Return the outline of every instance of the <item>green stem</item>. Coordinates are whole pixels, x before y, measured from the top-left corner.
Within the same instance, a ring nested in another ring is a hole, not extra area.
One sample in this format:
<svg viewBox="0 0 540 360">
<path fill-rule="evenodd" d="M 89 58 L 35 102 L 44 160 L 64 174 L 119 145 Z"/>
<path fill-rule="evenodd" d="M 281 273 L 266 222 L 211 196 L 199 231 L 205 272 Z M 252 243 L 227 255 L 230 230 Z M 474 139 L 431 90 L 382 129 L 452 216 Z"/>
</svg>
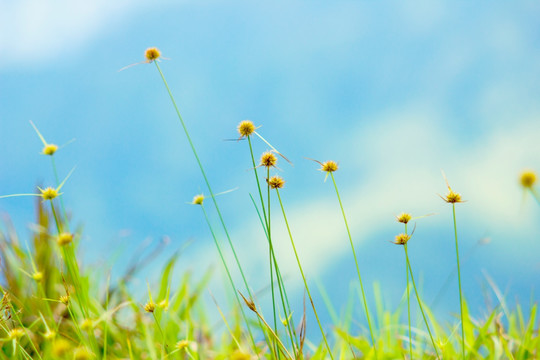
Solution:
<svg viewBox="0 0 540 360">
<path fill-rule="evenodd" d="M 64 222 L 69 232 L 69 224 L 67 214 L 62 196 L 60 196 L 60 204 L 61 208 L 64 218 Z M 52 166 L 55 178 L 57 188 L 60 186 L 60 182 L 54 157 L 54 155 L 49 156 L 51 157 Z"/>
<path fill-rule="evenodd" d="M 274 324 L 274 331 L 277 337 L 279 335 L 277 329 L 277 319 L 275 305 L 274 282 L 273 278 L 272 255 L 271 229 L 271 214 L 270 191 L 270 187 L 267 183 L 267 197 L 268 195 L 267 202 L 268 210 L 267 227 L 267 231 L 269 246 L 269 252 L 270 274 L 270 283 L 272 299 L 273 314 Z M 275 351 L 279 360 L 281 354 L 277 348 L 277 344 L 275 340 L 274 342 Z M 267 179 L 269 179 L 269 168 L 267 168 Z"/>
<path fill-rule="evenodd" d="M 409 343 L 410 359 L 412 360 L 413 358 L 412 339 L 411 322 L 410 301 L 410 295 L 409 274 L 409 269 L 408 262 L 406 262 L 406 272 L 407 290 L 406 288 L 407 296 L 408 318 L 408 323 Z M 405 233 L 407 236 L 407 223 L 405 223 Z"/>
<path fill-rule="evenodd" d="M 291 242 L 294 252 L 301 274 L 306 290 L 316 318 L 325 344 L 331 358 L 334 359 L 329 345 L 316 310 L 312 297 L 310 293 L 308 285 L 302 268 L 297 252 L 292 235 L 287 219 L 285 212 L 280 195 L 279 191 L 276 187 L 276 191 L 287 229 Z"/>
<path fill-rule="evenodd" d="M 168 355 L 168 348 L 166 342 L 165 335 L 157 318 L 154 312 L 152 314 L 154 318 L 156 324 L 159 330 L 162 337 L 162 343 L 163 349 Z"/>
<path fill-rule="evenodd" d="M 253 336 L 251 328 L 244 310 L 244 307 L 241 302 L 233 280 L 231 274 L 227 265 L 220 245 L 210 222 L 204 206 L 201 203 L 201 208 L 203 212 L 206 221 L 211 233 L 218 252 L 223 265 L 226 271 L 226 273 L 241 312 L 243 318 L 246 324 L 252 345 L 254 350 L 257 355 L 258 353 L 257 347 Z M 261 326 L 262 329 L 262 323 Z"/>
<path fill-rule="evenodd" d="M 439 359 L 439 354 L 432 335 L 428 322 L 423 309 L 422 303 L 421 301 L 416 287 L 412 269 L 409 259 L 408 254 L 407 248 L 407 244 L 404 244 L 404 249 L 407 263 L 413 285 L 419 306 L 425 323 L 431 340 L 433 346 L 436 353 L 437 358 Z"/>
<path fill-rule="evenodd" d="M 461 322 L 462 344 L 462 358 L 465 359 L 465 347 L 464 324 L 463 304 L 462 295 L 461 279 L 460 270 L 460 264 L 459 257 L 458 242 L 457 227 L 455 209 L 455 203 L 452 204 L 453 214 L 453 218 L 455 238 L 456 253 L 457 265 L 458 278 L 459 292 Z"/>
<path fill-rule="evenodd" d="M 264 224 L 263 228 L 269 244 L 269 247 L 274 265 L 283 309 L 285 316 L 288 320 L 288 315 L 292 313 L 286 290 L 275 254 L 272 241 L 269 230 L 270 224 L 265 209 L 263 197 L 254 156 L 251 140 L 251 136 L 247 136 L 253 168 L 258 190 L 264 217 Z M 290 321 L 287 321 L 287 326 L 291 343 L 291 345 L 296 357 L 298 355 L 295 349 L 295 342 L 296 340 L 298 349 L 299 347 L 296 331 L 292 325 L 291 327 Z M 258 209 L 254 201 L 255 208 L 260 218 L 260 215 Z M 267 201 L 270 203 L 270 196 Z"/>
<path fill-rule="evenodd" d="M 375 354 L 375 358 L 377 359 L 377 355 L 375 339 L 373 334 L 367 302 L 358 263 L 356 254 L 350 231 L 344 210 L 337 186 L 332 172 L 330 172 L 341 210 L 352 250 L 356 267 L 358 277 L 361 289 L 364 305 L 365 312 L 367 320 L 371 338 Z"/>
<path fill-rule="evenodd" d="M 169 95 L 178 117 L 186 136 L 201 172 L 207 187 L 221 223 L 227 238 L 243 280 L 244 284 L 249 295 L 252 297 L 252 293 L 250 287 L 249 287 L 244 273 L 229 234 L 222 215 L 206 174 L 203 167 L 190 136 L 175 100 L 166 80 L 159 66 L 158 62 L 154 61 L 154 62 Z"/>
<path fill-rule="evenodd" d="M 529 188 L 529 189 L 531 193 L 539 205 L 540 205 L 540 194 L 532 187 Z"/>
</svg>

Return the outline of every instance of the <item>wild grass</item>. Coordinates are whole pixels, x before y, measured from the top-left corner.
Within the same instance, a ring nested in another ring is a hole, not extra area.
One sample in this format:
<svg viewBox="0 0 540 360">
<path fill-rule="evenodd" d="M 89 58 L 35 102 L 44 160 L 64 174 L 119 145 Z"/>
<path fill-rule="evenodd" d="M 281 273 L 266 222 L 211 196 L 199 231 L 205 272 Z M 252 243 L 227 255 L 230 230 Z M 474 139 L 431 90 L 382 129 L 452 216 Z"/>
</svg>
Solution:
<svg viewBox="0 0 540 360">
<path fill-rule="evenodd" d="M 83 265 L 78 249 L 82 238 L 82 229 L 71 224 L 61 192 L 71 173 L 60 183 L 54 155 L 61 147 L 47 142 L 35 124 L 31 124 L 43 145 L 42 155 L 49 156 L 56 184 L 28 193 L 3 195 L 0 199 L 21 196 L 35 196 L 36 217 L 31 238 L 22 241 L 10 222 L 4 221 L 0 238 L 0 360 L 9 359 L 272 359 L 537 359 L 540 351 L 540 342 L 536 303 L 526 315 L 519 303 L 511 309 L 493 284 L 499 303 L 479 317 L 470 313 L 466 297 L 462 292 L 455 204 L 461 202 L 461 195 L 450 190 L 443 200 L 452 204 L 459 288 L 454 295 L 460 299 L 460 321 L 446 322 L 421 299 L 425 296 L 416 284 L 407 246 L 415 233 L 408 231 L 407 224 L 417 219 L 406 213 L 400 214 L 396 220 L 404 225 L 404 232 L 396 236 L 394 243 L 403 246 L 405 258 L 403 297 L 397 309 L 381 296 L 381 284 L 364 284 L 360 272 L 361 259 L 369 254 L 357 255 L 354 239 L 345 212 L 334 176 L 337 166 L 335 162 L 320 163 L 324 172 L 331 176 L 355 262 L 358 280 L 351 288 L 346 307 L 341 312 L 337 311 L 324 286 L 318 286 L 321 302 L 314 302 L 313 279 L 304 270 L 281 195 L 286 183 L 280 176 L 270 176 L 270 171 L 277 168 L 278 156 L 288 159 L 259 134 L 252 121 L 243 121 L 238 125 L 239 143 L 247 141 L 259 200 L 249 194 L 261 225 L 261 234 L 268 243 L 268 266 L 270 278 L 258 278 L 256 288 L 251 287 L 243 271 L 242 260 L 237 253 L 209 179 L 172 92 L 158 63 L 161 53 L 155 47 L 146 51 L 146 63 L 154 63 L 200 170 L 208 196 L 201 194 L 193 197 L 192 205 L 201 209 L 201 217 L 206 223 L 225 273 L 231 305 L 225 311 L 221 306 L 225 299 L 213 297 L 209 283 L 212 274 L 208 272 L 194 276 L 190 271 L 178 276 L 174 269 L 182 250 L 171 255 L 161 271 L 159 281 L 148 283 L 144 295 L 130 287 L 130 279 L 145 270 L 149 259 L 161 251 L 163 247 L 130 264 L 125 272 L 112 277 L 99 268 Z M 281 260 L 274 250 L 276 215 L 271 205 L 276 198 L 303 284 L 304 298 L 291 298 L 280 270 Z M 534 172 L 527 170 L 519 178 L 523 189 L 540 203 Z M 208 198 L 215 208 L 225 239 L 216 230 L 205 206 Z M 260 306 L 258 290 L 262 284 L 270 288 L 271 308 Z M 256 140 L 270 148 L 256 164 L 252 141 Z M 422 316 L 411 317 L 411 284 Z M 207 314 L 210 310 L 220 314 L 220 331 Z M 303 303 L 304 311 L 300 315 L 292 312 L 291 303 Z M 234 255 L 231 265 L 224 254 L 224 240 Z M 361 301 L 365 318 L 356 317 L 355 306 Z M 370 313 L 366 299 L 370 295 L 375 301 L 375 312 Z M 242 287 L 234 280 L 232 266 L 239 270 Z M 323 325 L 319 315 L 324 312 L 333 320 Z M 307 325 L 314 317 L 321 335 Z M 202 300 L 209 293 L 215 308 Z M 359 326 L 365 328 L 364 319 L 368 331 L 353 330 Z M 306 295 L 311 307 L 306 311 Z"/>
</svg>

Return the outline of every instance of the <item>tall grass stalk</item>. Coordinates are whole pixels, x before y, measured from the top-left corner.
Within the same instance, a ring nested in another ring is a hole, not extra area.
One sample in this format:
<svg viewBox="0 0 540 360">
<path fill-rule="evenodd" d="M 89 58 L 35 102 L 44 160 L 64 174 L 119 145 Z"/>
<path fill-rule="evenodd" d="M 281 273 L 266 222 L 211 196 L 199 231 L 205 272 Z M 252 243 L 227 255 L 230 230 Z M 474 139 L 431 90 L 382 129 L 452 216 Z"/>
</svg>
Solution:
<svg viewBox="0 0 540 360">
<path fill-rule="evenodd" d="M 278 188 L 275 188 L 278 198 L 284 219 L 294 252 L 304 284 L 307 293 L 319 327 L 324 341 L 330 357 L 334 360 L 331 350 L 321 323 L 308 286 L 299 258 L 294 242 L 294 241 L 287 218 Z"/>
<path fill-rule="evenodd" d="M 432 343 L 435 352 L 438 359 L 440 359 L 436 345 L 430 329 L 429 324 L 425 315 L 420 297 L 416 287 L 412 269 L 408 255 L 407 246 L 407 244 L 403 245 L 407 263 L 409 272 L 410 272 L 412 282 L 415 292 L 418 303 L 425 323 Z"/>
<path fill-rule="evenodd" d="M 463 306 L 462 289 L 461 282 L 460 267 L 459 252 L 458 243 L 457 226 L 455 208 L 455 203 L 452 203 L 453 216 L 453 220 L 455 239 L 457 265 L 458 281 L 459 291 L 460 311 L 461 323 L 462 345 L 461 343 L 462 351 L 462 358 L 465 359 L 465 342 L 464 321 Z"/>
<path fill-rule="evenodd" d="M 282 305 L 285 318 L 288 319 L 292 313 L 286 291 L 274 250 L 271 236 L 270 209 L 270 188 L 268 185 L 268 216 L 267 216 L 261 187 L 251 141 L 251 134 L 248 133 L 253 125 L 250 121 L 241 122 L 248 125 L 248 129 L 243 135 L 247 138 L 249 146 L 253 169 L 259 195 L 264 218 L 264 223 L 263 228 L 269 244 L 270 266 L 272 293 L 272 301 L 275 305 L 273 290 L 272 265 L 273 262 Z M 291 322 L 287 320 L 286 325 L 289 334 L 291 345 L 296 356 L 295 343 L 297 340 L 296 330 L 291 326 Z M 260 214 L 254 202 L 254 206 L 260 218 Z M 269 167 L 268 167 L 267 174 L 267 178 L 269 178 Z M 259 135 L 270 147 L 271 145 Z M 273 322 L 276 322 L 275 317 Z M 296 345 L 299 349 L 299 344 Z"/>
<path fill-rule="evenodd" d="M 237 291 L 229 269 L 226 262 L 220 245 L 203 204 L 201 202 L 200 206 L 203 212 L 206 221 L 219 254 L 222 263 L 226 271 L 227 277 L 231 286 L 241 312 L 243 318 L 247 328 L 252 345 L 256 355 L 259 356 L 258 354 L 259 352 L 253 336 L 252 330 L 243 306 Z"/>
<path fill-rule="evenodd" d="M 158 71 L 165 86 L 185 134 L 201 172 L 210 195 L 227 238 L 228 242 L 233 254 L 247 291 L 251 298 L 252 293 L 239 260 L 225 223 L 216 199 L 215 197 L 203 166 L 198 155 L 193 142 L 183 119 L 173 95 L 161 69 L 157 61 L 153 61 Z"/>
<path fill-rule="evenodd" d="M 341 210 L 350 243 L 355 263 L 362 294 L 365 312 L 371 339 L 375 354 L 375 358 L 377 359 L 377 353 L 375 339 L 373 333 L 370 317 L 368 306 L 366 298 L 363 284 L 356 254 L 352 238 L 343 206 L 336 182 L 334 177 L 333 172 L 329 172 L 332 179 Z"/>
<path fill-rule="evenodd" d="M 409 345 L 410 359 L 412 360 L 413 358 L 412 339 L 411 322 L 410 301 L 410 295 L 409 274 L 409 265 L 407 260 L 406 263 L 406 282 L 407 286 L 406 291 L 407 295 L 407 299 L 408 321 L 408 329 Z M 407 228 L 407 223 L 404 224 L 405 230 L 405 235 L 408 235 Z"/>
</svg>

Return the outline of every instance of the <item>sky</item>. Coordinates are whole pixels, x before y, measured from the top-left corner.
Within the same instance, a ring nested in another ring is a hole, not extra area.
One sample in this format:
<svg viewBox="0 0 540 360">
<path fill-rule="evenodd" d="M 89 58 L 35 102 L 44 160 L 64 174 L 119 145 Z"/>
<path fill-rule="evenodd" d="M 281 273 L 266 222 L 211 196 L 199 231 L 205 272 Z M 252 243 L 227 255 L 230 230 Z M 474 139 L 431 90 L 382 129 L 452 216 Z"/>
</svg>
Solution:
<svg viewBox="0 0 540 360">
<path fill-rule="evenodd" d="M 483 316 L 487 303 L 498 304 L 486 279 L 491 279 L 509 299 L 526 305 L 538 300 L 540 208 L 519 186 L 518 179 L 522 169 L 540 170 L 540 89 L 539 4 L 531 2 L 513 3 L 498 1 L 489 4 L 460 2 L 277 1 L 263 4 L 246 1 L 0 1 L 0 100 L 0 194 L 33 192 L 39 184 L 55 184 L 48 159 L 40 153 L 42 146 L 29 121 L 33 121 L 48 141 L 63 146 L 55 156 L 61 178 L 75 167 L 62 195 L 75 223 L 83 226 L 81 257 L 88 264 L 110 264 L 110 254 L 122 250 L 111 272 L 118 275 L 141 243 L 147 252 L 165 237 L 169 242 L 167 254 L 184 247 L 177 273 L 190 270 L 199 278 L 209 266 L 217 273 L 210 287 L 219 293 L 222 268 L 200 209 L 188 204 L 195 194 L 208 192 L 157 70 L 153 64 L 141 64 L 119 72 L 124 66 L 143 61 L 145 48 L 157 46 L 165 59 L 160 64 L 181 111 L 215 192 L 234 190 L 217 198 L 251 287 L 261 289 L 268 285 L 267 245 L 249 194 L 257 195 L 246 141 L 223 141 L 237 138 L 236 125 L 247 118 L 260 127 L 257 131 L 293 163 L 279 162 L 277 173 L 287 181 L 281 196 L 308 280 L 325 288 L 337 310 L 345 306 L 350 286 L 358 286 L 350 246 L 333 185 L 310 159 L 339 161 L 340 169 L 335 174 L 371 303 L 373 282 L 380 284 L 386 307 L 397 309 L 405 284 L 403 249 L 389 242 L 404 229 L 394 219 L 402 210 L 417 215 L 435 214 L 418 220 L 409 248 L 412 264 L 428 303 L 434 299 L 450 274 L 451 278 L 438 310 L 450 318 L 458 312 L 452 208 L 438 197 L 448 192 L 441 170 L 466 202 L 456 205 L 464 291 L 474 314 Z M 280 265 L 299 307 L 302 285 L 277 199 L 271 203 L 274 241 Z M 35 203 L 29 198 L 1 199 L 0 212 L 10 217 L 22 238 L 30 235 Z M 166 257 L 160 255 L 135 282 L 141 284 L 158 275 Z M 210 202 L 207 207 L 219 238 L 225 240 Z M 254 137 L 256 157 L 269 147 Z M 363 324 L 361 308 L 357 308 L 358 324 Z"/>
</svg>

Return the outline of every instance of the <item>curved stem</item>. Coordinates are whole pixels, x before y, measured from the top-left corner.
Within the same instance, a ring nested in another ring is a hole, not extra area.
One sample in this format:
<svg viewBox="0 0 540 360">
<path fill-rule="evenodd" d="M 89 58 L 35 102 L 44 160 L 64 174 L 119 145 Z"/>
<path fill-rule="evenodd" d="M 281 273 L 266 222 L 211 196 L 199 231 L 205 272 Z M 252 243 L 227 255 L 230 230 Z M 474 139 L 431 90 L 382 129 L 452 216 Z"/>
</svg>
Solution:
<svg viewBox="0 0 540 360">
<path fill-rule="evenodd" d="M 312 297 L 310 293 L 308 285 L 302 268 L 297 252 L 292 235 L 287 219 L 285 212 L 280 195 L 277 188 L 276 191 L 282 211 L 284 219 L 287 229 L 291 242 L 300 272 L 311 304 L 321 332 L 324 341 L 327 349 L 331 358 L 334 359 L 329 345 L 316 310 Z"/>
<path fill-rule="evenodd" d="M 352 238 L 346 217 L 344 210 L 335 179 L 332 172 L 330 172 L 341 210 L 345 224 L 353 255 L 356 267 L 358 277 L 361 289 L 362 296 L 363 298 L 364 308 L 367 320 L 371 338 L 375 354 L 375 358 L 377 359 L 376 345 L 374 337 L 366 298 L 364 289 L 357 258 Z"/>
<path fill-rule="evenodd" d="M 465 347 L 464 324 L 463 304 L 462 295 L 461 279 L 460 270 L 460 264 L 459 257 L 458 242 L 457 229 L 455 209 L 455 203 L 452 204 L 453 214 L 453 218 L 455 238 L 456 255 L 457 263 L 458 280 L 459 292 L 460 308 L 461 322 L 462 344 L 462 358 L 465 359 Z"/>
<path fill-rule="evenodd" d="M 405 254 L 408 267 L 415 292 L 420 309 L 425 323 L 431 340 L 433 346 L 436 353 L 437 358 L 439 359 L 439 354 L 432 335 L 428 322 L 423 309 L 422 303 L 421 301 L 416 287 L 414 278 L 408 255 L 407 248 L 407 244 L 405 244 L 404 247 Z"/>
</svg>

